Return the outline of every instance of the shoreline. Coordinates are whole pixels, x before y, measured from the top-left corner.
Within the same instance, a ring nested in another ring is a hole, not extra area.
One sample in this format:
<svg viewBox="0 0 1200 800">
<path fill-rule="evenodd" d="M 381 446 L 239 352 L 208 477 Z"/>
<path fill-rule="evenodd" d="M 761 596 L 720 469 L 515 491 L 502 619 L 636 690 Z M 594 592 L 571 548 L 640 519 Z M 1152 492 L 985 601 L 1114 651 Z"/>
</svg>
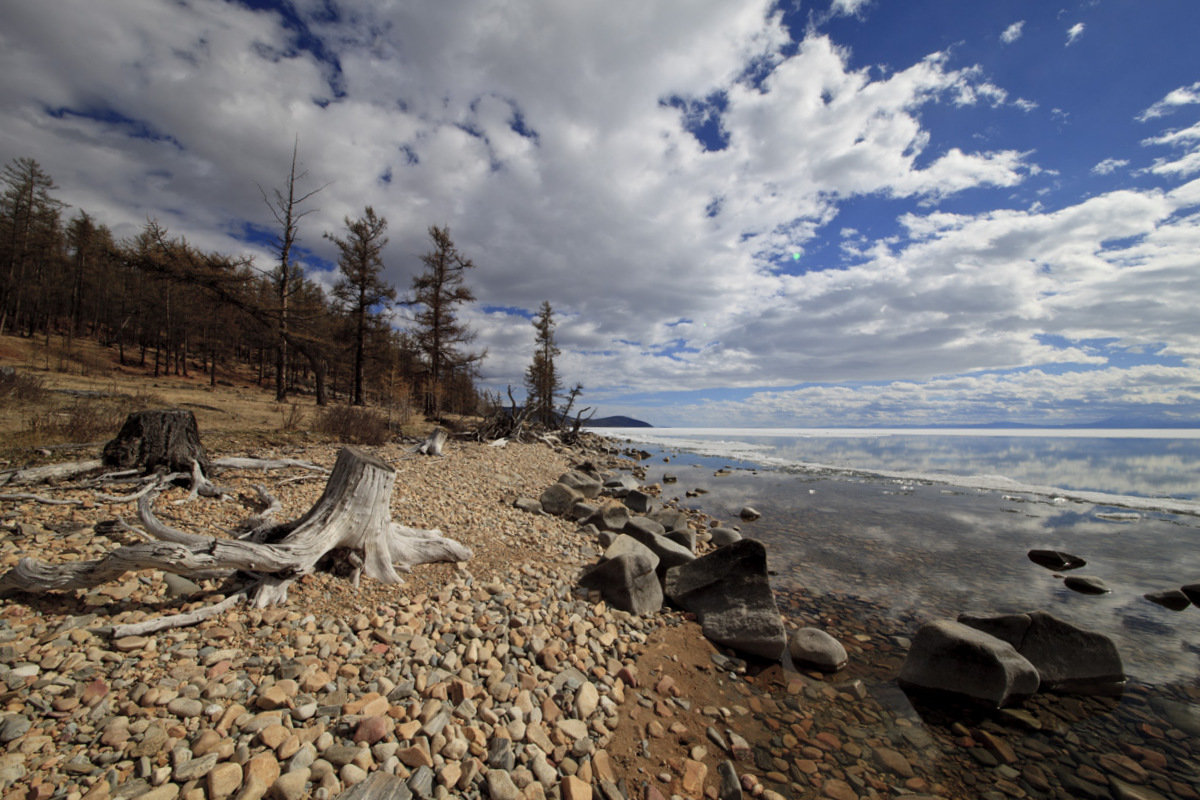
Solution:
<svg viewBox="0 0 1200 800">
<path fill-rule="evenodd" d="M 729 662 L 687 615 L 671 610 L 641 619 L 606 608 L 575 591 L 575 578 L 601 551 L 565 520 L 514 509 L 517 496 L 536 496 L 576 461 L 596 452 L 557 452 L 542 444 L 499 447 L 453 442 L 445 459 L 404 457 L 401 445 L 371 449 L 397 469 L 392 517 L 403 524 L 435 528 L 476 550 L 470 563 L 418 565 L 399 587 L 364 580 L 357 592 L 344 580 L 318 574 L 298 581 L 286 605 L 259 611 L 238 607 L 204 624 L 111 643 L 90 629 L 210 603 L 211 598 L 176 600 L 161 575 L 142 573 L 77 596 L 5 599 L 0 605 L 0 674 L 6 706 L 0 725 L 0 799 L 143 797 L 154 799 L 337 797 L 382 780 L 397 780 L 417 797 L 720 798 L 720 765 L 731 757 L 748 796 L 778 797 L 971 797 L 1026 780 L 982 763 L 989 741 L 1013 738 L 1013 731 L 970 710 L 965 746 L 949 724 L 931 728 L 893 685 L 902 627 L 850 598 L 775 592 L 788 627 L 818 623 L 845 641 L 852 665 L 836 675 L 784 671 L 781 665 Z M 0 543 L 4 566 L 31 544 L 44 553 L 75 559 L 110 549 L 116 542 L 92 532 L 93 523 L 131 510 L 86 501 L 82 508 L 21 504 L 21 533 Z M 286 471 L 221 474 L 221 481 L 247 495 L 252 482 L 267 482 L 291 519 L 307 509 L 324 484 Z M 198 531 L 230 526 L 252 508 L 203 500 L 175 507 L 173 493 L 155 504 L 167 524 Z M 332 464 L 337 447 L 311 444 L 264 452 Z M 1109 699 L 1080 701 L 1079 718 L 1115 713 Z M 1048 705 L 1031 713 L 1059 734 L 1064 723 Z M 711 518 L 689 511 L 697 526 Z"/>
</svg>

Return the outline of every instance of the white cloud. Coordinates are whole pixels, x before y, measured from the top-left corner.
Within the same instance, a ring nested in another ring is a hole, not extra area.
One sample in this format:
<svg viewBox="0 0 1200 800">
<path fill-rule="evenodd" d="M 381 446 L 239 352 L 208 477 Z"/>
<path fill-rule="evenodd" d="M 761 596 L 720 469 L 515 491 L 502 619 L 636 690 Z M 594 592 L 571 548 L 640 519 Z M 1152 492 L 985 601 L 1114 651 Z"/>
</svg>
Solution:
<svg viewBox="0 0 1200 800">
<path fill-rule="evenodd" d="M 1016 41 L 1021 37 L 1025 23 L 1024 19 L 1010 24 L 1001 34 L 1001 41 L 1006 44 L 1010 44 Z"/>
<path fill-rule="evenodd" d="M 1144 122 L 1172 113 L 1182 106 L 1200 103 L 1200 81 L 1188 86 L 1180 87 L 1170 92 L 1162 99 L 1158 101 L 1144 111 L 1137 119 Z"/>
<path fill-rule="evenodd" d="M 859 14 L 872 0 L 832 0 L 830 7 L 830 13 L 836 15 L 840 14 L 844 15 L 855 16 Z"/>
<path fill-rule="evenodd" d="M 1015 188 L 1038 170 L 1031 154 L 1002 146 L 980 150 L 931 130 L 925 119 L 955 114 L 966 104 L 988 104 L 1000 115 L 1033 108 L 944 52 L 886 71 L 853 67 L 849 54 L 828 37 L 811 32 L 793 49 L 772 1 L 678 0 L 621 9 L 602 3 L 497 6 L 481 0 L 452 4 L 343 3 L 335 17 L 317 0 L 295 5 L 312 38 L 302 38 L 276 14 L 212 0 L 179 4 L 58 2 L 6 8 L 0 32 L 0 158 L 35 156 L 57 180 L 62 198 L 129 236 L 152 214 L 205 249 L 266 255 L 241 237 L 243 223 L 271 223 L 257 188 L 281 184 L 296 134 L 311 186 L 331 184 L 317 196 L 301 230 L 302 246 L 331 259 L 322 235 L 371 204 L 389 219 L 388 278 L 402 290 L 410 285 L 430 224 L 448 224 L 459 247 L 479 265 L 468 280 L 481 302 L 468 316 L 490 353 L 483 372 L 490 386 L 519 385 L 533 339 L 527 319 L 482 307 L 535 308 L 545 298 L 559 312 L 564 380 L 581 380 L 604 397 L 630 391 L 795 385 L 799 381 L 931 379 L 951 373 L 1097 361 L 1081 340 L 1102 336 L 1200 361 L 1200 342 L 1187 299 L 1200 296 L 1194 265 L 1200 229 L 1188 212 L 1200 189 L 1112 193 L 1056 208 L 945 214 L 936 203 L 961 191 Z M 873 240 L 840 214 L 858 198 L 909 201 L 900 232 Z M 831 263 L 812 246 L 819 231 L 848 231 Z M 1151 108 L 1174 108 L 1200 93 L 1200 85 L 1178 90 Z M 1192 174 L 1188 156 L 1155 166 L 1167 178 Z M 1161 135 L 1152 144 L 1191 146 L 1190 129 Z M 778 265 L 798 251 L 808 272 L 791 276 Z M 705 120 L 721 139 L 702 141 L 691 132 Z M 858 14 L 866 3 L 842 2 L 832 8 Z"/>
<path fill-rule="evenodd" d="M 1129 159 L 1106 158 L 1092 167 L 1091 171 L 1095 174 L 1106 175 L 1111 174 L 1129 165 Z"/>
<path fill-rule="evenodd" d="M 1082 23 L 1077 23 L 1068 29 L 1066 45 L 1069 46 L 1075 43 L 1082 35 L 1085 29 L 1085 25 Z"/>
</svg>

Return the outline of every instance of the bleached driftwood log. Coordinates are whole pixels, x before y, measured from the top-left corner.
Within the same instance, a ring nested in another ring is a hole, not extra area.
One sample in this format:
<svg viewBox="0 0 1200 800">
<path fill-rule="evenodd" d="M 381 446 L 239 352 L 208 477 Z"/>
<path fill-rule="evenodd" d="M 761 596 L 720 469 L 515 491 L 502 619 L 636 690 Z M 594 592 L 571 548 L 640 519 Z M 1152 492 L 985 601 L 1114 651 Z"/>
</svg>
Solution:
<svg viewBox="0 0 1200 800">
<path fill-rule="evenodd" d="M 416 451 L 421 454 L 426 455 L 440 456 L 444 455 L 443 449 L 447 439 L 447 434 L 445 430 L 441 428 L 436 428 L 425 440 L 423 443 L 417 446 Z"/>
<path fill-rule="evenodd" d="M 286 602 L 289 584 L 300 576 L 349 563 L 353 566 L 352 579 L 357 584 L 360 574 L 387 583 L 401 583 L 397 568 L 408 572 L 414 564 L 442 561 L 468 561 L 472 556 L 470 549 L 443 536 L 439 530 L 417 530 L 391 522 L 389 502 L 395 479 L 395 470 L 377 459 L 351 448 L 341 450 L 323 493 L 314 506 L 298 520 L 255 531 L 254 540 L 197 535 L 168 527 L 153 516 L 151 495 L 139 498 L 139 517 L 154 540 L 119 547 L 98 560 L 52 564 L 27 556 L 0 578 L 0 595 L 18 591 L 34 593 L 86 589 L 115 579 L 132 570 L 154 569 L 190 576 L 236 571 L 249 577 L 249 585 L 237 591 L 255 608 Z M 162 620 L 168 628 L 197 621 L 195 613 Z"/>
</svg>

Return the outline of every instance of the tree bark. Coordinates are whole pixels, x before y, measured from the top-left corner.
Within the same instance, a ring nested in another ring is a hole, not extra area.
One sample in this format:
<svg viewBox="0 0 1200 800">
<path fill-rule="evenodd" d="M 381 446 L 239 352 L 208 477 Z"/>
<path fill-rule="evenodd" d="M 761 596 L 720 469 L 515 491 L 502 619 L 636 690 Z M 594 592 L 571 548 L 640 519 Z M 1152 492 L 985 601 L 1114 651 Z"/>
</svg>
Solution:
<svg viewBox="0 0 1200 800">
<path fill-rule="evenodd" d="M 139 499 L 139 514 L 148 532 L 157 540 L 120 547 L 93 561 L 51 564 L 27 556 L 0 578 L 0 595 L 18 591 L 37 593 L 85 589 L 113 580 L 131 570 L 155 569 L 182 575 L 192 575 L 239 571 L 250 576 L 253 586 L 246 591 L 248 602 L 258 608 L 285 602 L 291 581 L 314 571 L 331 571 L 339 563 L 352 563 L 355 586 L 360 574 L 389 584 L 402 582 L 396 567 L 408 572 L 417 563 L 470 560 L 470 549 L 441 535 L 440 531 L 407 528 L 390 520 L 390 498 L 396 476 L 393 469 L 377 459 L 349 447 L 341 450 L 322 496 L 306 514 L 296 521 L 256 531 L 255 541 L 192 534 L 165 526 L 154 517 L 149 497 Z"/>
<path fill-rule="evenodd" d="M 138 466 L 146 473 L 159 470 L 192 473 L 194 461 L 206 475 L 211 467 L 201 442 L 195 416 L 191 411 L 178 409 L 161 409 L 134 413 L 129 415 L 116 437 L 105 445 L 102 459 L 105 465 L 126 469 Z"/>
</svg>

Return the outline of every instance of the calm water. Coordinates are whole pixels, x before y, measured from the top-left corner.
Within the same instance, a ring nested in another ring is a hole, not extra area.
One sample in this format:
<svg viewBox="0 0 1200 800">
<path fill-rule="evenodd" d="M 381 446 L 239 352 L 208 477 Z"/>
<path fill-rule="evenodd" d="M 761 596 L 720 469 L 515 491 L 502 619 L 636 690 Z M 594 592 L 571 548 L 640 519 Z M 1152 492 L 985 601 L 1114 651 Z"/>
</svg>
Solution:
<svg viewBox="0 0 1200 800">
<path fill-rule="evenodd" d="M 1081 626 L 1107 633 L 1117 641 L 1130 674 L 1147 683 L 1195 683 L 1200 675 L 1200 608 L 1172 612 L 1143 598 L 1143 594 L 1200 581 L 1200 431 L 1033 434 L 918 432 L 779 432 L 679 429 L 626 429 L 604 433 L 634 440 L 655 454 L 645 462 L 650 483 L 673 474 L 678 482 L 664 484 L 664 494 L 734 524 L 767 543 L 777 587 L 857 596 L 921 618 L 1044 609 Z M 1065 588 L 1060 578 L 1027 560 L 1031 548 L 1062 549 L 1085 558 L 1089 564 L 1077 573 L 1101 577 L 1113 592 L 1100 596 L 1082 595 Z M 758 522 L 740 523 L 736 514 L 747 504 L 764 514 Z M 684 493 L 699 488 L 705 492 L 689 499 Z"/>
</svg>

